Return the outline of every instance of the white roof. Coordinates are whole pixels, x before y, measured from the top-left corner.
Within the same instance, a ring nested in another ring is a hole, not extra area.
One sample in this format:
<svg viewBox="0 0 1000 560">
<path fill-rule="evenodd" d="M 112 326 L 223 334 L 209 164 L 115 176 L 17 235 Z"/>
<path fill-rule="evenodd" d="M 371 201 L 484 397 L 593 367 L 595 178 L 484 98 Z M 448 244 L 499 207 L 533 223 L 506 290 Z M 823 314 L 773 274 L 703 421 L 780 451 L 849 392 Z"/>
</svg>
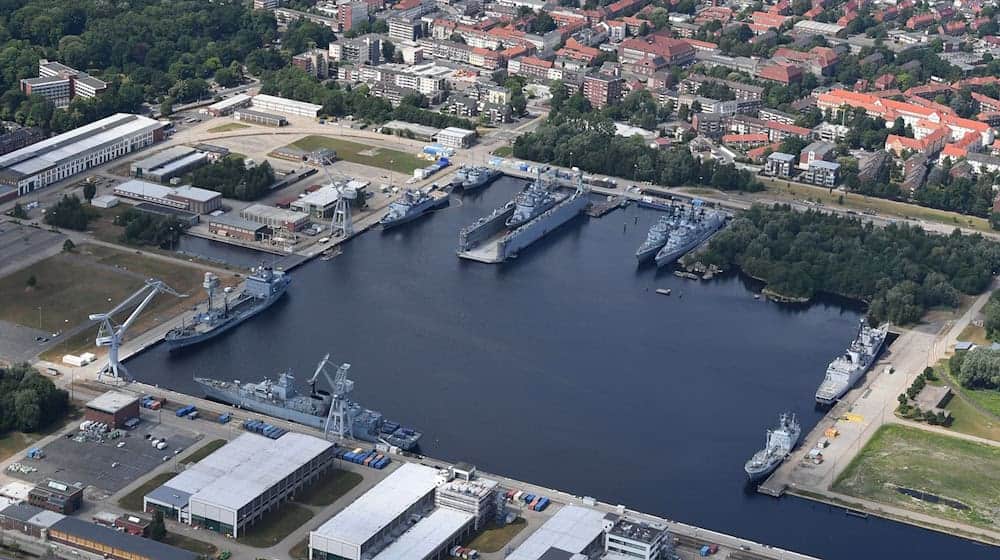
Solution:
<svg viewBox="0 0 1000 560">
<path fill-rule="evenodd" d="M 168 163 L 197 152 L 195 149 L 187 146 L 173 146 L 155 153 L 144 158 L 132 162 L 131 167 L 147 170 L 154 169 Z"/>
<path fill-rule="evenodd" d="M 161 487 L 191 495 L 190 500 L 237 511 L 266 490 L 330 448 L 331 443 L 315 437 L 290 431 L 276 440 L 246 432 L 178 475 Z"/>
<path fill-rule="evenodd" d="M 475 131 L 470 130 L 457 127 L 448 127 L 441 130 L 439 134 L 453 135 L 463 137 L 475 134 Z"/>
<path fill-rule="evenodd" d="M 283 105 L 289 107 L 295 107 L 303 110 L 314 111 L 318 112 L 323 107 L 320 105 L 264 94 L 259 94 L 253 97 L 253 103 L 255 104 L 259 103 Z"/>
<path fill-rule="evenodd" d="M 174 193 L 174 189 L 170 187 L 150 182 L 137 179 L 133 179 L 117 185 L 114 189 L 114 193 L 126 196 L 150 197 L 163 199 Z"/>
<path fill-rule="evenodd" d="M 138 400 L 135 396 L 129 394 L 121 393 L 114 391 L 108 391 L 87 403 L 87 407 L 97 410 L 113 414 L 119 410 Z"/>
<path fill-rule="evenodd" d="M 381 552 L 376 555 L 373 560 L 406 560 L 426 558 L 444 543 L 475 518 L 472 514 L 446 507 L 436 509 L 429 515 L 422 519 Z"/>
<path fill-rule="evenodd" d="M 188 185 L 184 185 L 174 188 L 174 195 L 180 197 L 201 202 L 207 202 L 222 196 L 217 192 Z"/>
<path fill-rule="evenodd" d="M 147 171 L 147 173 L 163 176 L 188 167 L 195 163 L 199 162 L 206 161 L 208 157 L 207 153 L 199 152 L 195 152 L 175 160 L 156 167 Z"/>
<path fill-rule="evenodd" d="M 251 96 L 244 94 L 237 94 L 229 98 L 224 99 L 209 106 L 208 109 L 213 110 L 223 110 L 229 107 L 243 103 L 249 100 Z"/>
<path fill-rule="evenodd" d="M 605 514 L 593 509 L 572 505 L 567 505 L 559 510 L 555 515 L 532 534 L 509 556 L 506 560 L 538 560 L 552 547 L 574 554 L 580 553 L 604 532 Z"/>
<path fill-rule="evenodd" d="M 439 482 L 439 475 L 436 469 L 412 463 L 405 463 L 382 481 L 316 530 L 314 534 L 339 541 L 359 545 L 367 541 L 393 522 L 408 509 L 433 491 Z"/>
<path fill-rule="evenodd" d="M 0 157 L 0 169 L 26 176 L 33 175 L 90 151 L 132 135 L 146 131 L 160 128 L 162 124 L 155 120 L 142 116 L 124 113 L 119 113 L 84 126 L 39 142 Z"/>
<path fill-rule="evenodd" d="M 334 203 L 338 200 L 339 196 L 337 189 L 327 185 L 317 190 L 307 194 L 293 203 L 292 206 L 300 206 L 325 207 Z"/>
</svg>

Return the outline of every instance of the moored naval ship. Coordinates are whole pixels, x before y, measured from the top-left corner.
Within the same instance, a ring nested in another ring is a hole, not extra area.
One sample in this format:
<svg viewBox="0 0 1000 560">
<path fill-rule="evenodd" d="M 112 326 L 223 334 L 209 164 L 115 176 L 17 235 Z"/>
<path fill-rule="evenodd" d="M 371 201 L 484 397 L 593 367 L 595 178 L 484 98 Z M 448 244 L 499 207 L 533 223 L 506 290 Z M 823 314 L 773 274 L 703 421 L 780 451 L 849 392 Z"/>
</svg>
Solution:
<svg viewBox="0 0 1000 560">
<path fill-rule="evenodd" d="M 670 233 L 676 226 L 678 222 L 678 216 L 672 211 L 670 215 L 661 216 L 658 221 L 651 226 L 648 232 L 646 239 L 636 252 L 636 258 L 641 263 L 653 258 L 657 253 L 666 243 Z"/>
<path fill-rule="evenodd" d="M 460 188 L 467 179 L 469 168 L 463 165 L 458 168 L 452 178 L 450 182 L 450 186 L 454 188 Z"/>
<path fill-rule="evenodd" d="M 466 171 L 461 186 L 464 191 L 473 191 L 484 187 L 490 184 L 496 180 L 502 175 L 500 171 L 496 169 L 488 167 L 475 167 Z"/>
<path fill-rule="evenodd" d="M 405 189 L 399 198 L 389 205 L 388 212 L 379 222 L 380 226 L 384 229 L 403 224 L 425 215 L 431 211 L 447 205 L 449 200 L 447 195 L 435 196 L 418 189 Z"/>
<path fill-rule="evenodd" d="M 815 396 L 817 403 L 823 405 L 832 405 L 850 389 L 864 373 L 868 371 L 874 363 L 885 341 L 888 330 L 887 324 L 877 328 L 869 327 L 865 320 L 861 319 L 858 333 L 845 352 L 832 361 L 828 366 L 825 377 L 818 389 Z"/>
<path fill-rule="evenodd" d="M 745 464 L 744 469 L 751 481 L 759 481 L 774 471 L 795 447 L 801 434 L 801 428 L 794 414 L 784 413 L 780 415 L 779 424 L 776 428 L 767 431 L 766 443 L 764 448 L 756 452 Z"/>
<path fill-rule="evenodd" d="M 675 228 L 670 231 L 668 238 L 664 245 L 656 255 L 655 260 L 657 266 L 663 266 L 671 263 L 697 247 L 725 225 L 726 215 L 721 212 L 703 208 L 697 204 L 694 208 L 681 219 Z"/>
<path fill-rule="evenodd" d="M 514 213 L 506 220 L 505 225 L 509 228 L 516 228 L 530 221 L 548 210 L 567 198 L 567 194 L 551 192 L 540 179 L 531 183 L 522 191 L 516 195 L 514 200 L 515 206 Z"/>
<path fill-rule="evenodd" d="M 172 351 L 206 341 L 227 331 L 268 308 L 284 294 L 290 282 L 290 277 L 282 271 L 275 271 L 271 267 L 261 266 L 254 269 L 250 275 L 246 277 L 244 288 L 232 302 L 224 295 L 222 308 L 213 306 L 213 298 L 216 290 L 219 286 L 219 278 L 214 274 L 209 272 L 205 273 L 203 285 L 208 295 L 208 307 L 205 312 L 197 314 L 190 323 L 186 323 L 172 329 L 166 333 L 165 340 Z"/>
<path fill-rule="evenodd" d="M 338 370 L 337 381 L 330 381 L 331 385 L 339 383 L 339 391 L 330 392 L 316 388 L 317 379 L 330 359 L 326 356 L 308 382 L 310 389 L 309 395 L 298 394 L 291 372 L 282 372 L 276 382 L 266 378 L 257 383 L 242 383 L 238 380 L 230 381 L 195 377 L 194 381 L 203 389 L 204 396 L 233 406 L 320 429 L 327 429 L 332 407 L 345 424 L 339 432 L 357 439 L 375 443 L 382 442 L 407 450 L 415 449 L 423 433 L 384 418 L 380 412 L 368 409 L 356 402 L 350 400 L 346 397 L 353 388 L 353 382 L 345 377 L 350 364 L 342 364 Z"/>
</svg>

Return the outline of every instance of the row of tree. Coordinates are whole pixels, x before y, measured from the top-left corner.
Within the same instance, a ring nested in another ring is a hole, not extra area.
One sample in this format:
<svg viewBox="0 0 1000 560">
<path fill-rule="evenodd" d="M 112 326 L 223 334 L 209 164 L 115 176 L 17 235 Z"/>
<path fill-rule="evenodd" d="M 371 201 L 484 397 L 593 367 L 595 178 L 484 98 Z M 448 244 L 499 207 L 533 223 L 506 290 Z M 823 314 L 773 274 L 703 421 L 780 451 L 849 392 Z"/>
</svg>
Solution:
<svg viewBox="0 0 1000 560">
<path fill-rule="evenodd" d="M 41 375 L 27 363 L 0 368 L 0 434 L 12 431 L 34 432 L 61 420 L 69 409 L 69 399 L 66 391 L 56 388 L 51 380 Z"/>
<path fill-rule="evenodd" d="M 868 314 L 873 322 L 889 321 L 899 324 L 916 323 L 928 308 L 936 306 L 955 307 L 959 302 L 960 294 L 976 294 L 988 288 L 994 271 L 1000 267 L 1000 245 L 976 235 L 962 235 L 958 229 L 948 236 L 930 234 L 915 226 L 893 224 L 881 229 L 855 218 L 845 218 L 817 211 L 796 212 L 786 205 L 767 207 L 757 205 L 739 217 L 725 230 L 715 236 L 699 259 L 707 264 L 739 268 L 749 275 L 765 281 L 771 290 L 786 296 L 810 298 L 819 293 L 835 294 L 869 303 Z"/>
<path fill-rule="evenodd" d="M 183 224 L 175 218 L 151 214 L 133 209 L 129 210 L 115 217 L 115 224 L 124 227 L 121 239 L 124 243 L 132 245 L 145 245 L 154 246 L 164 249 L 171 249 L 175 247 L 184 228 Z"/>
</svg>

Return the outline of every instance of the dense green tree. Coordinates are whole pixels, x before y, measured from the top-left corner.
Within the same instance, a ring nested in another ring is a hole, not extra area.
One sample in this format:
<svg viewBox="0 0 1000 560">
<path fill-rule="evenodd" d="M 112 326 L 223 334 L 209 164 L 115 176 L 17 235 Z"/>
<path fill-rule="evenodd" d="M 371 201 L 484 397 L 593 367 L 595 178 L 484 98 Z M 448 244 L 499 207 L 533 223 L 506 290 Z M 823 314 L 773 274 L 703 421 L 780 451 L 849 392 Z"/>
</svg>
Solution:
<svg viewBox="0 0 1000 560">
<path fill-rule="evenodd" d="M 164 516 L 162 511 L 158 509 L 154 509 L 151 522 L 149 528 L 149 537 L 154 540 L 161 541 L 166 537 L 167 532 L 164 521 Z"/>
<path fill-rule="evenodd" d="M 19 202 L 15 202 L 13 209 L 9 213 L 10 216 L 17 219 L 28 219 L 28 215 L 23 206 Z"/>
<path fill-rule="evenodd" d="M 88 202 L 92 200 L 96 194 L 96 185 L 89 182 L 84 185 L 83 190 L 83 196 Z"/>
<path fill-rule="evenodd" d="M 122 242 L 132 245 L 146 245 L 159 247 L 163 249 L 171 249 L 175 247 L 184 228 L 183 224 L 178 219 L 146 213 L 132 209 L 115 217 L 115 223 L 124 227 L 121 237 Z"/>
<path fill-rule="evenodd" d="M 231 156 L 211 164 L 199 168 L 192 173 L 191 181 L 194 186 L 219 192 L 226 198 L 233 198 L 246 201 L 255 200 L 265 195 L 275 180 L 274 172 L 269 163 L 265 162 L 257 166 L 246 167 L 243 158 Z"/>
<path fill-rule="evenodd" d="M 0 433 L 5 433 L 13 430 L 30 432 L 42 429 L 62 419 L 68 410 L 69 401 L 67 392 L 55 387 L 51 380 L 42 376 L 27 363 L 0 368 Z"/>
<path fill-rule="evenodd" d="M 960 369 L 952 372 L 956 378 L 963 386 L 971 388 L 1000 389 L 1000 350 L 994 350 L 983 347 L 977 347 L 966 352 Z"/>
<path fill-rule="evenodd" d="M 59 202 L 47 209 L 44 220 L 47 224 L 58 227 L 82 231 L 86 229 L 91 217 L 90 211 L 82 205 L 80 199 L 75 195 L 64 195 Z"/>
</svg>

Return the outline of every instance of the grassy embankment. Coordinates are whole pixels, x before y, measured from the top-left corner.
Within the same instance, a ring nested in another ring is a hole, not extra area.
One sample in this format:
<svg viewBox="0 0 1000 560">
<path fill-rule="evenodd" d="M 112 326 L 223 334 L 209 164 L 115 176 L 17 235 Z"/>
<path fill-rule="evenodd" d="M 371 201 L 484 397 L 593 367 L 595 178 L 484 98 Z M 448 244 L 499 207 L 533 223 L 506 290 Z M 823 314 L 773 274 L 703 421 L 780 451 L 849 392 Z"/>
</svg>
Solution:
<svg viewBox="0 0 1000 560">
<path fill-rule="evenodd" d="M 886 425 L 880 428 L 834 483 L 832 490 L 847 495 L 871 500 L 942 518 L 993 529 L 1000 520 L 1000 447 L 981 444 L 905 426 Z M 922 500 L 903 493 L 901 488 L 927 493 Z M 948 506 L 945 500 L 954 502 Z"/>
<path fill-rule="evenodd" d="M 291 144 L 290 146 L 309 152 L 324 148 L 335 150 L 337 159 L 406 174 L 410 175 L 415 169 L 425 167 L 428 163 L 412 154 L 392 149 L 370 146 L 354 142 L 329 137 L 312 135 L 303 138 Z"/>
<path fill-rule="evenodd" d="M 238 130 L 245 128 L 250 128 L 248 124 L 232 122 L 230 123 L 208 129 L 207 132 L 212 133 L 223 133 Z"/>
</svg>

